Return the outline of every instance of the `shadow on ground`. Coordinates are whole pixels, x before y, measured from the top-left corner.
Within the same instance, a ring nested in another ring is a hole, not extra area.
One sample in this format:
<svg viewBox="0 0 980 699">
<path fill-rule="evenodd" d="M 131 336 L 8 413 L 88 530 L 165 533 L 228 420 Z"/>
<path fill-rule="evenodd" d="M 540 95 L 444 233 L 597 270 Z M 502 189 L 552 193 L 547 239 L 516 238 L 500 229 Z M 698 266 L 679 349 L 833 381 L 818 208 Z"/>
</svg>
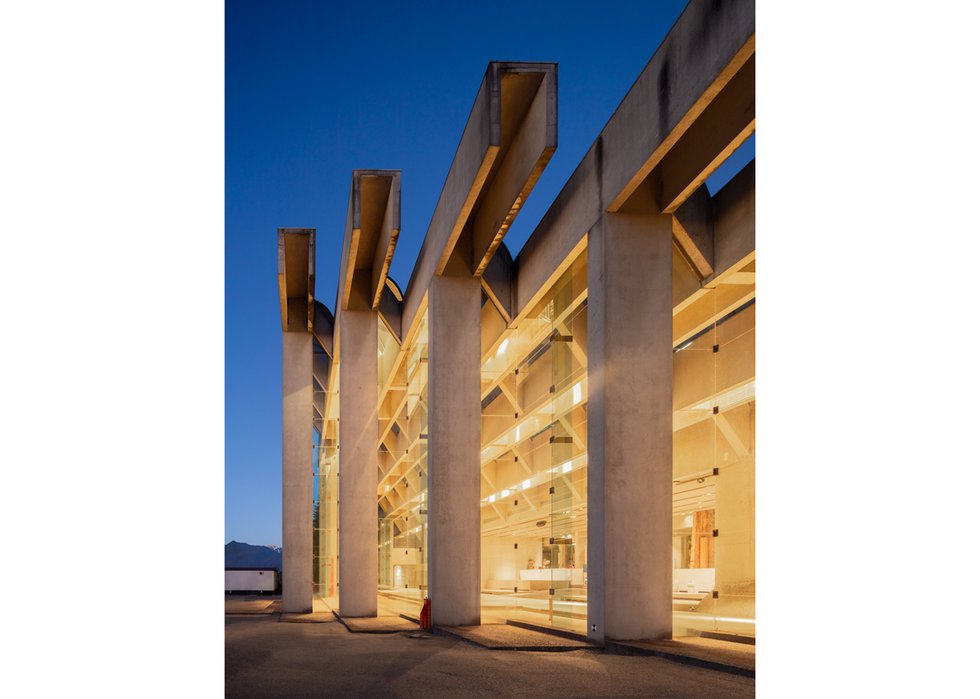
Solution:
<svg viewBox="0 0 980 699">
<path fill-rule="evenodd" d="M 226 615 L 226 696 L 231 697 L 438 697 L 625 697 L 753 697 L 755 692 L 755 680 L 657 658 L 618 655 L 585 650 L 554 653 L 488 650 L 456 638 L 407 632 L 390 634 L 351 633 L 340 623 L 281 623 L 277 614 Z"/>
</svg>

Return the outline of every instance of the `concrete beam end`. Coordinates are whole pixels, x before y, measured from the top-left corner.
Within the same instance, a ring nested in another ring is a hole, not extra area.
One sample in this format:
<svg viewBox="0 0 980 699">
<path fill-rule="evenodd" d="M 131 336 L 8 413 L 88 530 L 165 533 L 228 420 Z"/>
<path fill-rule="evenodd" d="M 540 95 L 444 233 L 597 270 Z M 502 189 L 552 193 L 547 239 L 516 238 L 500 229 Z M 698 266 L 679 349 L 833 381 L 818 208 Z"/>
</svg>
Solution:
<svg viewBox="0 0 980 699">
<path fill-rule="evenodd" d="M 315 228 L 278 228 L 278 280 L 282 328 L 283 332 L 311 332 L 313 328 L 314 312 L 315 266 Z"/>
<path fill-rule="evenodd" d="M 352 171 L 351 189 L 340 276 L 342 286 L 338 295 L 339 310 L 376 310 L 381 298 L 401 226 L 401 170 L 370 170 L 362 169 Z"/>
</svg>

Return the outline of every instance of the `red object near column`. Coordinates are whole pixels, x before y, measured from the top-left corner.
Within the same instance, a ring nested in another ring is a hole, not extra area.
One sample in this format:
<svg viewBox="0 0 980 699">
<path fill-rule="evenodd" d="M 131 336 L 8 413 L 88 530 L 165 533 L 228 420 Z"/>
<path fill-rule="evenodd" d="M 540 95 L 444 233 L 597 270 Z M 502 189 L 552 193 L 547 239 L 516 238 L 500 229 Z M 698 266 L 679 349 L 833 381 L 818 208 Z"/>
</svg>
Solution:
<svg viewBox="0 0 980 699">
<path fill-rule="evenodd" d="M 426 630 L 431 630 L 431 603 L 430 598 L 426 597 L 423 602 L 423 606 L 420 614 L 419 621 L 421 629 Z"/>
</svg>

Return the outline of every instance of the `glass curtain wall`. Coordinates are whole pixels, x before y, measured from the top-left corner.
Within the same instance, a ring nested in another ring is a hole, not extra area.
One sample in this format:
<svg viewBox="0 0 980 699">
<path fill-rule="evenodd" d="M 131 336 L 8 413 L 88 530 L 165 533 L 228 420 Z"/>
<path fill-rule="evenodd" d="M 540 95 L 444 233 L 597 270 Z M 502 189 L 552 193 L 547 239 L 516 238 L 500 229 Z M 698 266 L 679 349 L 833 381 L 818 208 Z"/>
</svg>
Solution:
<svg viewBox="0 0 980 699">
<path fill-rule="evenodd" d="M 755 311 L 754 259 L 720 276 L 713 288 L 699 290 L 674 316 L 675 337 L 673 403 L 673 600 L 675 637 L 710 634 L 755 636 L 755 351 L 754 347 Z"/>
<path fill-rule="evenodd" d="M 379 399 L 378 488 L 379 614 L 418 613 L 426 588 L 427 532 L 427 444 L 428 428 L 427 395 L 428 338 L 427 315 L 425 311 L 413 336 L 400 346 L 385 324 L 379 320 Z"/>
<path fill-rule="evenodd" d="M 335 609 L 337 604 L 338 562 L 338 491 L 339 445 L 337 365 L 332 375 L 333 385 L 331 389 L 325 389 L 318 383 L 314 383 L 314 403 L 323 406 L 323 414 L 315 419 L 319 426 L 319 437 L 314 460 L 314 495 L 313 524 L 314 605 L 321 602 Z M 317 393 L 322 394 L 323 401 L 318 400 Z"/>
<path fill-rule="evenodd" d="M 530 314 L 513 328 L 503 329 L 503 320 L 490 301 L 485 299 L 483 314 L 484 353 L 482 365 L 481 514 L 481 602 L 483 623 L 502 622 L 512 618 L 585 632 L 587 569 L 587 483 L 586 406 L 587 394 L 586 257 L 582 253 Z"/>
</svg>

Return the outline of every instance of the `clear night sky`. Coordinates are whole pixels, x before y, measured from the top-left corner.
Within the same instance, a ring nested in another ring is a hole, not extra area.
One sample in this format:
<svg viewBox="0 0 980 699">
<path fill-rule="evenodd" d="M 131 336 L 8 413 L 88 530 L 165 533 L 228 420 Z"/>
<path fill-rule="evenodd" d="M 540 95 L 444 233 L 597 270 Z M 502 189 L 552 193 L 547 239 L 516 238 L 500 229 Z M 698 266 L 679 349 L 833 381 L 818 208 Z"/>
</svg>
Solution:
<svg viewBox="0 0 980 699">
<path fill-rule="evenodd" d="M 505 239 L 515 256 L 687 3 L 675 0 L 608 3 L 586 2 L 284 2 L 235 0 L 226 4 L 226 491 L 225 538 L 257 544 L 281 544 L 281 338 L 276 271 L 276 228 L 309 226 L 317 230 L 316 297 L 333 310 L 351 172 L 355 168 L 402 169 L 402 229 L 389 274 L 404 290 L 488 61 L 558 61 L 558 149 Z M 754 136 L 715 181 L 732 175 L 754 154 Z"/>
</svg>

